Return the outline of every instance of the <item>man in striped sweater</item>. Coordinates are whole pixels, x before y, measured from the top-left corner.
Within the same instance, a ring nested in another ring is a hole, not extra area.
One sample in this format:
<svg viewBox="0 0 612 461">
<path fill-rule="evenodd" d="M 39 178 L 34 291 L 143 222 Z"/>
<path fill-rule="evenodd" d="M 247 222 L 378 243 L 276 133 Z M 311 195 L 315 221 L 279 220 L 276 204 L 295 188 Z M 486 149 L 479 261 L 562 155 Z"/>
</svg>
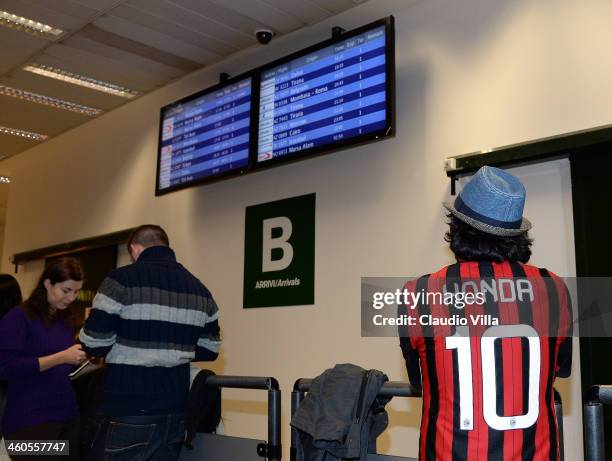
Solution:
<svg viewBox="0 0 612 461">
<path fill-rule="evenodd" d="M 106 356 L 106 367 L 103 396 L 88 459 L 157 459 L 172 460 L 178 458 L 184 435 L 186 405 L 189 388 L 190 361 L 211 361 L 217 359 L 220 343 L 217 306 L 208 289 L 177 261 L 165 231 L 157 225 L 142 225 L 134 231 L 128 241 L 128 250 L 134 264 L 113 270 L 103 282 L 93 302 L 93 308 L 79 336 L 87 353 L 96 357 Z"/>
</svg>

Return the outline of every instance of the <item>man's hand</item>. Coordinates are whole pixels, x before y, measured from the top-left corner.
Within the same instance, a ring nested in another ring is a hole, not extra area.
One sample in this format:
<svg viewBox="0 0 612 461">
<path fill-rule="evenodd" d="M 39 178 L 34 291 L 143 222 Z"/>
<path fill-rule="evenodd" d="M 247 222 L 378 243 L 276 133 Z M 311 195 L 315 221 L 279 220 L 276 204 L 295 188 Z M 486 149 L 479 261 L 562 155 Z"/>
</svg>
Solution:
<svg viewBox="0 0 612 461">
<path fill-rule="evenodd" d="M 73 365 L 79 365 L 87 359 L 86 354 L 83 350 L 81 344 L 76 344 L 65 350 L 60 352 L 63 363 Z"/>
</svg>

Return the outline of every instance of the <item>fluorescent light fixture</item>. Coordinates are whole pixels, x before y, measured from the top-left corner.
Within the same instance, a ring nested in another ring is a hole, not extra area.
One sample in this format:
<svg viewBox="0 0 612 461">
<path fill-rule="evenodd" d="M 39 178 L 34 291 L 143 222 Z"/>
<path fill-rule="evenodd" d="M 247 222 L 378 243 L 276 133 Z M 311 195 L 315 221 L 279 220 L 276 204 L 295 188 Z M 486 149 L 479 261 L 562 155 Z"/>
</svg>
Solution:
<svg viewBox="0 0 612 461">
<path fill-rule="evenodd" d="M 0 183 L 7 183 L 7 184 L 11 182 L 10 177 L 0 175 Z"/>
<path fill-rule="evenodd" d="M 38 141 L 46 140 L 49 136 L 41 134 L 18 129 L 0 126 L 0 134 L 4 134 L 22 137 Z"/>
<path fill-rule="evenodd" d="M 52 38 L 58 38 L 64 31 L 60 29 L 26 18 L 1 10 L 0 11 L 0 24 L 4 25 L 11 28 L 16 29 L 36 35 L 41 36 L 49 36 Z"/>
<path fill-rule="evenodd" d="M 0 85 L 0 95 L 7 96 L 57 108 L 91 116 L 99 115 L 102 111 L 98 109 L 47 96 L 18 89 L 3 85 Z"/>
<path fill-rule="evenodd" d="M 117 96 L 130 99 L 140 95 L 140 92 L 123 87 L 110 83 L 94 79 L 93 78 L 76 74 L 56 68 L 34 63 L 26 65 L 23 69 L 26 71 L 32 72 L 36 74 L 70 83 Z"/>
</svg>

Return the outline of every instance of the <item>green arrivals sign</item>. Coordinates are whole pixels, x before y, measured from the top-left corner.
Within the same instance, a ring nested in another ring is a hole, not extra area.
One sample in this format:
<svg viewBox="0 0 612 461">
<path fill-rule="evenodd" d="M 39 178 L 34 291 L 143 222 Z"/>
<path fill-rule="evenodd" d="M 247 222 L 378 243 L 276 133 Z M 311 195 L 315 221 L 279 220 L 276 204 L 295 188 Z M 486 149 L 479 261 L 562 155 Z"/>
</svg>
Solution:
<svg viewBox="0 0 612 461">
<path fill-rule="evenodd" d="M 252 206 L 246 207 L 245 226 L 245 246 L 243 308 L 249 308 L 314 304 L 314 259 L 315 237 L 315 207 L 316 193 L 305 195 Z"/>
</svg>

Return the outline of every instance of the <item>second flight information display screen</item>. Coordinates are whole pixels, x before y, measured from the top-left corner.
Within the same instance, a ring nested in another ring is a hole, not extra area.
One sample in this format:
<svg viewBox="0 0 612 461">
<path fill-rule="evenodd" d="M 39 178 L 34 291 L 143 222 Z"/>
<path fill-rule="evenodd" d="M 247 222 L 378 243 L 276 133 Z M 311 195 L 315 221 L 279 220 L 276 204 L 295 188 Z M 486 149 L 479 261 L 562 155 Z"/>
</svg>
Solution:
<svg viewBox="0 0 612 461">
<path fill-rule="evenodd" d="M 238 170 L 247 168 L 249 160 L 249 144 L 252 82 L 250 77 L 243 80 L 230 84 L 191 99 L 168 106 L 162 110 L 158 181 L 158 190 L 160 191 Z"/>
<path fill-rule="evenodd" d="M 388 126 L 387 113 L 387 94 L 386 29 L 383 25 L 262 72 L 260 90 L 259 134 L 257 160 L 260 164 L 275 158 L 302 154 L 306 151 L 347 141 L 351 139 L 383 130 Z"/>
</svg>

